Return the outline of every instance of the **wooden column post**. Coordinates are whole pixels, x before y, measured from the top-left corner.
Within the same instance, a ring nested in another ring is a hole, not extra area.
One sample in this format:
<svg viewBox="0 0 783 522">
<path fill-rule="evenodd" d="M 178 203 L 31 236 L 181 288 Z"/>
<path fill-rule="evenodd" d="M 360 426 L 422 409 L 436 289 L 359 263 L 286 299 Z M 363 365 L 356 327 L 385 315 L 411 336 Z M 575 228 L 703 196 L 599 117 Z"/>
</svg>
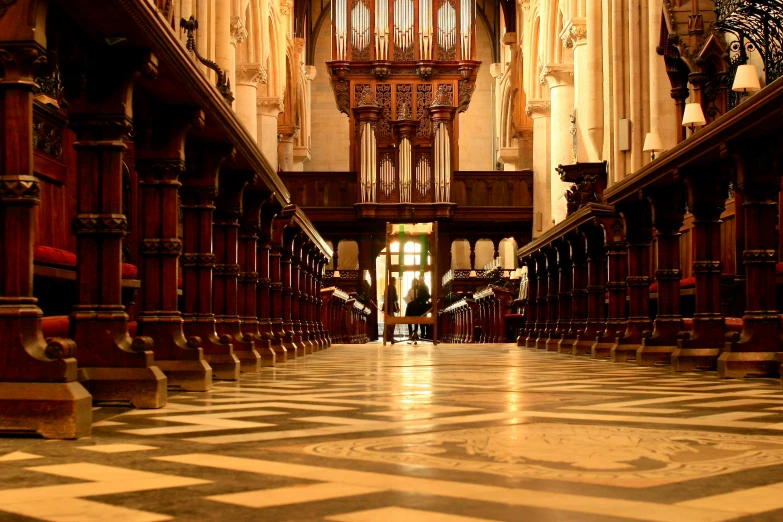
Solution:
<svg viewBox="0 0 783 522">
<path fill-rule="evenodd" d="M 547 346 L 547 351 L 559 351 L 564 335 L 568 332 L 571 318 L 571 292 L 573 285 L 573 269 L 570 249 L 570 245 L 564 238 L 554 242 L 554 247 L 557 257 L 558 279 L 558 300 L 557 321 L 555 329 L 550 336 Z"/>
<path fill-rule="evenodd" d="M 324 314 L 325 308 L 323 300 L 321 296 L 323 270 L 327 262 L 327 258 L 323 253 L 319 253 L 316 257 L 314 268 L 314 302 L 315 306 L 314 315 L 314 319 L 316 322 L 316 337 L 318 342 L 319 350 L 325 349 L 331 345 L 330 333 L 324 321 Z"/>
<path fill-rule="evenodd" d="M 77 180 L 77 214 L 72 223 L 77 245 L 77 303 L 71 316 L 71 334 L 79 349 L 79 378 L 97 401 L 128 401 L 138 408 L 159 408 L 167 403 L 167 378 L 154 362 L 153 341 L 150 337 L 129 338 L 128 318 L 121 300 L 121 257 L 122 238 L 127 234 L 128 222 L 122 208 L 122 156 L 126 148 L 125 139 L 133 127 L 131 103 L 135 81 L 140 74 L 138 69 L 127 63 L 136 64 L 151 78 L 156 74 L 157 58 L 149 55 L 139 63 L 139 57 L 125 56 L 101 57 L 97 51 L 90 59 L 88 70 L 83 74 L 87 86 L 82 93 L 70 93 L 74 97 L 69 106 L 69 127 L 76 132 Z"/>
<path fill-rule="evenodd" d="M 534 347 L 535 341 L 536 323 L 538 315 L 537 307 L 538 278 L 536 273 L 537 265 L 535 260 L 531 255 L 523 260 L 528 269 L 528 281 L 526 303 L 526 313 L 525 330 L 526 334 L 521 344 L 518 339 L 518 345 L 530 348 Z"/>
<path fill-rule="evenodd" d="M 213 369 L 213 376 L 217 376 L 215 368 L 219 368 L 222 375 L 237 376 L 238 361 L 233 351 L 231 335 L 218 335 L 213 310 L 213 292 L 212 283 L 215 258 L 213 251 L 213 218 L 217 193 L 218 172 L 222 163 L 234 154 L 232 147 L 218 147 L 194 146 L 189 167 L 183 178 L 183 185 L 180 191 L 181 197 L 183 253 L 180 260 L 183 283 L 183 330 L 186 337 L 196 336 L 200 338 L 205 360 Z"/>
<path fill-rule="evenodd" d="M 625 332 L 617 338 L 615 344 L 611 347 L 610 357 L 613 362 L 624 362 L 635 359 L 637 351 L 641 345 L 643 337 L 649 336 L 652 329 L 652 324 L 649 316 L 650 256 L 650 247 L 652 238 L 651 221 L 651 212 L 647 201 L 640 200 L 621 205 L 619 209 L 624 221 L 628 246 L 628 273 L 627 282 L 629 289 L 629 315 Z"/>
<path fill-rule="evenodd" d="M 271 286 L 272 282 L 270 268 L 270 256 L 273 220 L 281 208 L 279 204 L 275 202 L 262 206 L 261 210 L 257 256 L 257 264 L 259 276 L 258 291 L 258 314 L 259 330 L 263 338 L 256 341 L 257 349 L 260 353 L 267 349 L 271 350 L 275 355 L 275 363 L 286 362 L 286 351 L 274 349 L 275 337 L 272 328 L 272 305 Z"/>
<path fill-rule="evenodd" d="M 297 209 L 293 204 L 282 209 L 273 222 L 270 258 L 272 305 L 272 330 L 275 336 L 273 348 L 279 356 L 280 352 L 284 351 L 289 359 L 298 357 L 298 355 L 290 337 L 286 338 L 286 329 L 283 321 L 290 321 L 290 260 L 293 238 L 292 231 L 287 228 L 293 226 L 292 219 Z M 284 288 L 289 290 L 284 294 Z M 283 263 L 284 259 L 288 262 Z"/>
<path fill-rule="evenodd" d="M 682 330 L 682 318 L 680 314 L 680 301 L 679 282 L 681 278 L 680 265 L 680 229 L 685 211 L 685 197 L 683 184 L 679 183 L 673 187 L 671 186 L 649 190 L 648 194 L 652 209 L 653 225 L 656 231 L 657 243 L 656 255 L 657 263 L 655 278 L 658 284 L 658 311 L 651 336 L 643 338 L 641 347 L 637 351 L 636 358 L 638 365 L 649 366 L 662 363 L 670 364 L 672 354 L 677 348 L 678 333 Z M 720 271 L 717 275 L 719 284 Z"/>
<path fill-rule="evenodd" d="M 304 241 L 303 234 L 300 233 L 296 235 L 292 244 L 292 252 L 290 260 L 290 269 L 291 273 L 289 286 L 291 294 L 290 303 L 290 318 L 292 340 L 298 351 L 298 355 L 302 356 L 307 354 L 307 349 L 303 341 L 303 333 L 301 329 L 300 304 L 300 267 Z"/>
<path fill-rule="evenodd" d="M 598 359 L 608 358 L 618 335 L 625 331 L 627 319 L 626 308 L 628 260 L 627 244 L 625 240 L 624 227 L 621 218 L 616 219 L 605 219 L 601 221 L 601 228 L 596 231 L 600 236 L 600 241 L 605 242 L 606 254 L 606 268 L 604 268 L 604 275 L 608 297 L 608 313 L 606 317 L 604 326 L 598 334 L 591 350 L 592 357 Z M 601 311 L 603 314 L 604 294 L 601 294 Z"/>
<path fill-rule="evenodd" d="M 294 330 L 293 315 L 293 265 L 292 261 L 294 253 L 295 244 L 299 235 L 299 229 L 292 223 L 285 231 L 283 235 L 283 242 L 281 252 L 281 267 L 282 287 L 281 292 L 283 331 L 284 335 L 283 342 L 283 346 L 289 351 L 294 350 L 297 357 L 304 356 L 304 350 L 302 345 L 297 342 L 296 334 Z"/>
<path fill-rule="evenodd" d="M 238 258 L 240 269 L 238 280 L 238 313 L 241 323 L 241 330 L 243 334 L 253 339 L 255 350 L 259 355 L 258 363 L 264 367 L 275 366 L 276 362 L 275 354 L 270 345 L 269 341 L 259 329 L 259 272 L 258 253 L 260 249 L 258 242 L 262 224 L 261 209 L 268 204 L 273 205 L 269 191 L 249 187 L 244 191 L 243 214 L 240 223 L 238 242 Z M 250 372 L 257 371 L 256 361 L 250 359 L 245 361 L 240 361 L 240 368 L 242 372 Z M 268 273 L 268 253 L 265 267 Z"/>
<path fill-rule="evenodd" d="M 566 235 L 565 240 L 570 248 L 572 269 L 571 273 L 572 279 L 570 319 L 558 347 L 558 352 L 572 354 L 577 335 L 585 331 L 587 323 L 587 290 L 588 282 L 587 271 L 588 267 L 587 260 L 586 241 L 584 235 L 578 232 Z"/>
<path fill-rule="evenodd" d="M 178 236 L 178 194 L 181 183 L 178 178 L 185 172 L 185 138 L 191 127 L 202 128 L 204 115 L 200 110 L 188 109 L 178 111 L 156 108 L 150 117 L 149 126 L 137 141 L 135 149 L 136 165 L 140 178 L 141 237 L 139 247 L 142 285 L 138 323 L 138 333 L 153 338 L 155 345 L 156 364 L 167 376 L 169 386 L 177 386 L 190 391 L 207 391 L 212 386 L 212 368 L 204 358 L 201 337 L 195 336 L 185 337 L 182 317 L 178 307 L 178 262 L 183 249 L 183 242 Z"/>
<path fill-rule="evenodd" d="M 779 135 L 766 142 L 742 144 L 741 155 L 742 167 L 739 172 L 737 189 L 743 194 L 742 208 L 744 216 L 745 248 L 743 255 L 746 271 L 746 310 L 743 319 L 744 327 L 739 337 L 726 344 L 725 350 L 719 357 L 717 367 L 719 378 L 740 378 L 748 376 L 779 376 L 782 359 L 780 323 L 776 303 L 775 269 L 778 257 L 778 231 L 772 224 L 777 223 L 778 199 L 781 188 L 781 161 Z"/>
<path fill-rule="evenodd" d="M 538 282 L 537 287 L 537 306 L 536 335 L 534 345 L 537 349 L 541 349 L 545 348 L 545 340 L 546 330 L 548 323 L 548 315 L 549 309 L 547 301 L 548 285 L 548 276 L 546 264 L 546 256 L 540 251 L 535 254 L 536 268 L 536 274 Z"/>
<path fill-rule="evenodd" d="M 555 351 L 560 338 L 557 331 L 558 323 L 559 301 L 558 289 L 559 285 L 559 272 L 557 251 L 553 246 L 549 246 L 542 249 L 546 259 L 547 272 L 548 278 L 548 291 L 546 296 L 547 316 L 546 330 L 543 342 L 539 340 L 538 347 L 551 351 Z M 553 342 L 550 344 L 550 338 Z"/>
<path fill-rule="evenodd" d="M 238 262 L 238 245 L 239 219 L 242 214 L 242 204 L 243 192 L 247 184 L 253 177 L 253 173 L 229 171 L 224 167 L 220 173 L 220 190 L 216 199 L 216 207 L 213 226 L 213 236 L 215 263 L 213 275 L 213 304 L 217 330 L 220 334 L 231 335 L 235 361 L 226 361 L 226 365 L 219 369 L 217 364 L 212 364 L 216 379 L 238 379 L 242 365 L 249 371 L 258 371 L 260 364 L 260 356 L 255 350 L 253 338 L 242 333 L 238 310 L 237 292 L 240 269 Z"/>
<path fill-rule="evenodd" d="M 692 232 L 693 256 L 693 272 L 695 279 L 695 311 L 693 319 L 693 331 L 683 335 L 672 356 L 672 366 L 677 371 L 690 371 L 696 369 L 716 370 L 718 358 L 726 345 L 725 322 L 720 303 L 721 263 L 721 215 L 725 207 L 728 189 L 728 178 L 726 174 L 708 169 L 707 172 L 690 172 L 685 178 L 688 194 L 688 204 L 694 216 L 694 224 Z M 742 212 L 741 207 L 736 207 L 738 215 Z M 679 299 L 679 284 L 676 295 Z"/>
<path fill-rule="evenodd" d="M 584 233 L 586 238 L 588 283 L 587 288 L 587 315 L 585 331 L 578 333 L 574 343 L 572 353 L 576 355 L 592 354 L 596 358 L 593 347 L 599 334 L 605 330 L 606 326 L 604 307 L 604 297 L 607 287 L 607 249 L 602 228 L 597 225 L 586 227 Z"/>
<path fill-rule="evenodd" d="M 312 354 L 315 350 L 311 335 L 309 319 L 310 292 L 309 287 L 309 266 L 314 245 L 308 238 L 303 245 L 299 268 L 299 316 L 301 335 L 306 354 Z"/>
<path fill-rule="evenodd" d="M 77 380 L 77 361 L 73 358 L 76 346 L 71 340 L 59 338 L 44 339 L 41 327 L 41 311 L 33 294 L 33 250 L 36 208 L 40 203 L 40 185 L 33 172 L 33 91 L 36 64 L 45 61 L 46 51 L 45 2 L 19 1 L 4 7 L 8 10 L 0 19 L 0 58 L 4 74 L 0 87 L 0 253 L 0 337 L 3 355 L 0 367 L 0 430 L 34 431 L 46 438 L 76 438 L 90 435 L 92 418 L 91 396 Z"/>
</svg>

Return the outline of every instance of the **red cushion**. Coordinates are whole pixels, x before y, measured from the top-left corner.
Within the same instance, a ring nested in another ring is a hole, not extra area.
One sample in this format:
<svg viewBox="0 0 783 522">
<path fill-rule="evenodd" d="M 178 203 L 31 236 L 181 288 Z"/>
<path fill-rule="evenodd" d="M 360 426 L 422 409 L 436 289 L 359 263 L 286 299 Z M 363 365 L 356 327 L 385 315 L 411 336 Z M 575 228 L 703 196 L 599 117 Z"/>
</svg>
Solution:
<svg viewBox="0 0 783 522">
<path fill-rule="evenodd" d="M 33 252 L 34 261 L 50 265 L 70 267 L 76 267 L 76 254 L 68 251 L 51 247 L 40 245 L 34 245 Z"/>
<path fill-rule="evenodd" d="M 183 287 L 183 278 L 178 278 L 177 285 L 178 283 L 178 289 L 182 289 Z"/>
<path fill-rule="evenodd" d="M 510 318 L 523 318 L 526 316 L 523 314 L 507 314 L 506 313 L 505 318 L 509 319 Z"/>
<path fill-rule="evenodd" d="M 776 264 L 776 274 L 779 275 L 783 274 L 783 262 Z"/>
<path fill-rule="evenodd" d="M 138 276 L 138 268 L 134 265 L 123 263 L 122 266 L 122 279 L 136 279 Z"/>
<path fill-rule="evenodd" d="M 680 287 L 683 288 L 691 288 L 695 286 L 695 277 L 689 277 L 680 280 Z"/>
<path fill-rule="evenodd" d="M 75 253 L 69 251 L 41 245 L 35 245 L 33 251 L 34 261 L 44 264 L 64 267 L 75 268 L 77 264 L 77 257 Z M 134 279 L 138 277 L 138 268 L 134 265 L 122 263 L 122 279 Z"/>
<path fill-rule="evenodd" d="M 649 290 L 651 292 L 657 292 L 658 290 L 658 282 L 656 281 L 650 285 Z"/>
<path fill-rule="evenodd" d="M 726 330 L 733 332 L 741 332 L 743 326 L 743 322 L 742 318 L 730 317 L 726 317 L 725 322 Z"/>
<path fill-rule="evenodd" d="M 69 337 L 69 316 L 65 315 L 59 316 L 48 316 L 41 319 L 43 334 L 44 338 L 55 337 Z M 128 323 L 129 336 L 135 337 L 137 333 L 137 324 L 134 320 Z"/>
<path fill-rule="evenodd" d="M 69 316 L 65 315 L 61 316 L 52 316 L 44 317 L 41 319 L 43 334 L 44 338 L 55 337 L 69 337 Z"/>
</svg>

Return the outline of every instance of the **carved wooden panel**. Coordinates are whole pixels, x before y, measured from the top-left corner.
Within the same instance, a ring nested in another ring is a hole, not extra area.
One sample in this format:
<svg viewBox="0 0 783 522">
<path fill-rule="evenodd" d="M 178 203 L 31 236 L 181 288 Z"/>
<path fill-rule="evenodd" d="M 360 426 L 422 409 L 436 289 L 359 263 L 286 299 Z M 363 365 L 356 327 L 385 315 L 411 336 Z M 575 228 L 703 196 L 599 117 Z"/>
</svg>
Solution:
<svg viewBox="0 0 783 522">
<path fill-rule="evenodd" d="M 416 91 L 416 111 L 415 118 L 419 120 L 419 126 L 417 130 L 416 136 L 420 138 L 429 138 L 432 133 L 432 126 L 426 110 L 432 102 L 432 97 L 433 93 L 431 84 L 418 84 Z"/>
<path fill-rule="evenodd" d="M 391 123 L 392 117 L 392 99 L 391 94 L 392 86 L 389 84 L 376 84 L 376 100 L 381 109 L 380 117 L 376 127 L 376 139 L 381 140 L 392 139 Z"/>
<path fill-rule="evenodd" d="M 397 111 L 397 119 L 400 119 L 400 113 L 403 112 L 403 119 L 407 119 L 413 113 L 412 90 L 412 84 L 396 84 L 396 90 L 395 103 Z"/>
</svg>

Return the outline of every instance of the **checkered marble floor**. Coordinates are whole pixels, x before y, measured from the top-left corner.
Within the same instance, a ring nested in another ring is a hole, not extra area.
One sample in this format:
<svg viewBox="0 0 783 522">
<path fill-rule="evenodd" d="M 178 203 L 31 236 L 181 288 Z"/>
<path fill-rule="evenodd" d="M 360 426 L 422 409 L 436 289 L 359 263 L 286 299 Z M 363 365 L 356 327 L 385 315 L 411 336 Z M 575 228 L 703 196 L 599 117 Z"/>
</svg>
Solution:
<svg viewBox="0 0 783 522">
<path fill-rule="evenodd" d="M 675 374 L 667 368 L 645 368 L 503 345 L 368 345 L 338 345 L 232 382 L 218 381 L 209 393 L 174 393 L 165 409 L 135 410 L 115 405 L 96 406 L 93 436 L 79 441 L 0 438 L 0 520 L 96 521 L 235 520 L 370 522 L 571 521 L 783 521 L 783 393 L 777 380 L 720 380 L 710 373 Z"/>
</svg>

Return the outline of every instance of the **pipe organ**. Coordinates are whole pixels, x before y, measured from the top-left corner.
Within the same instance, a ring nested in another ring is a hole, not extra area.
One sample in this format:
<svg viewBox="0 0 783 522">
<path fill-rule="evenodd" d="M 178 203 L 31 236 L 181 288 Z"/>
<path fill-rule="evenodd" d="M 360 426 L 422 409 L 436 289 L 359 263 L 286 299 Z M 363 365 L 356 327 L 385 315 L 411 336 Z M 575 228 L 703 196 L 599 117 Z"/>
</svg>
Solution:
<svg viewBox="0 0 783 522">
<path fill-rule="evenodd" d="M 367 207 L 365 215 L 372 216 L 371 207 L 384 204 L 451 205 L 450 188 L 454 170 L 458 168 L 458 114 L 468 109 L 480 63 L 474 60 L 476 11 L 475 0 L 332 0 L 332 61 L 328 62 L 331 82 L 339 110 L 349 115 L 351 132 L 350 166 L 357 173 L 358 203 Z"/>
</svg>

